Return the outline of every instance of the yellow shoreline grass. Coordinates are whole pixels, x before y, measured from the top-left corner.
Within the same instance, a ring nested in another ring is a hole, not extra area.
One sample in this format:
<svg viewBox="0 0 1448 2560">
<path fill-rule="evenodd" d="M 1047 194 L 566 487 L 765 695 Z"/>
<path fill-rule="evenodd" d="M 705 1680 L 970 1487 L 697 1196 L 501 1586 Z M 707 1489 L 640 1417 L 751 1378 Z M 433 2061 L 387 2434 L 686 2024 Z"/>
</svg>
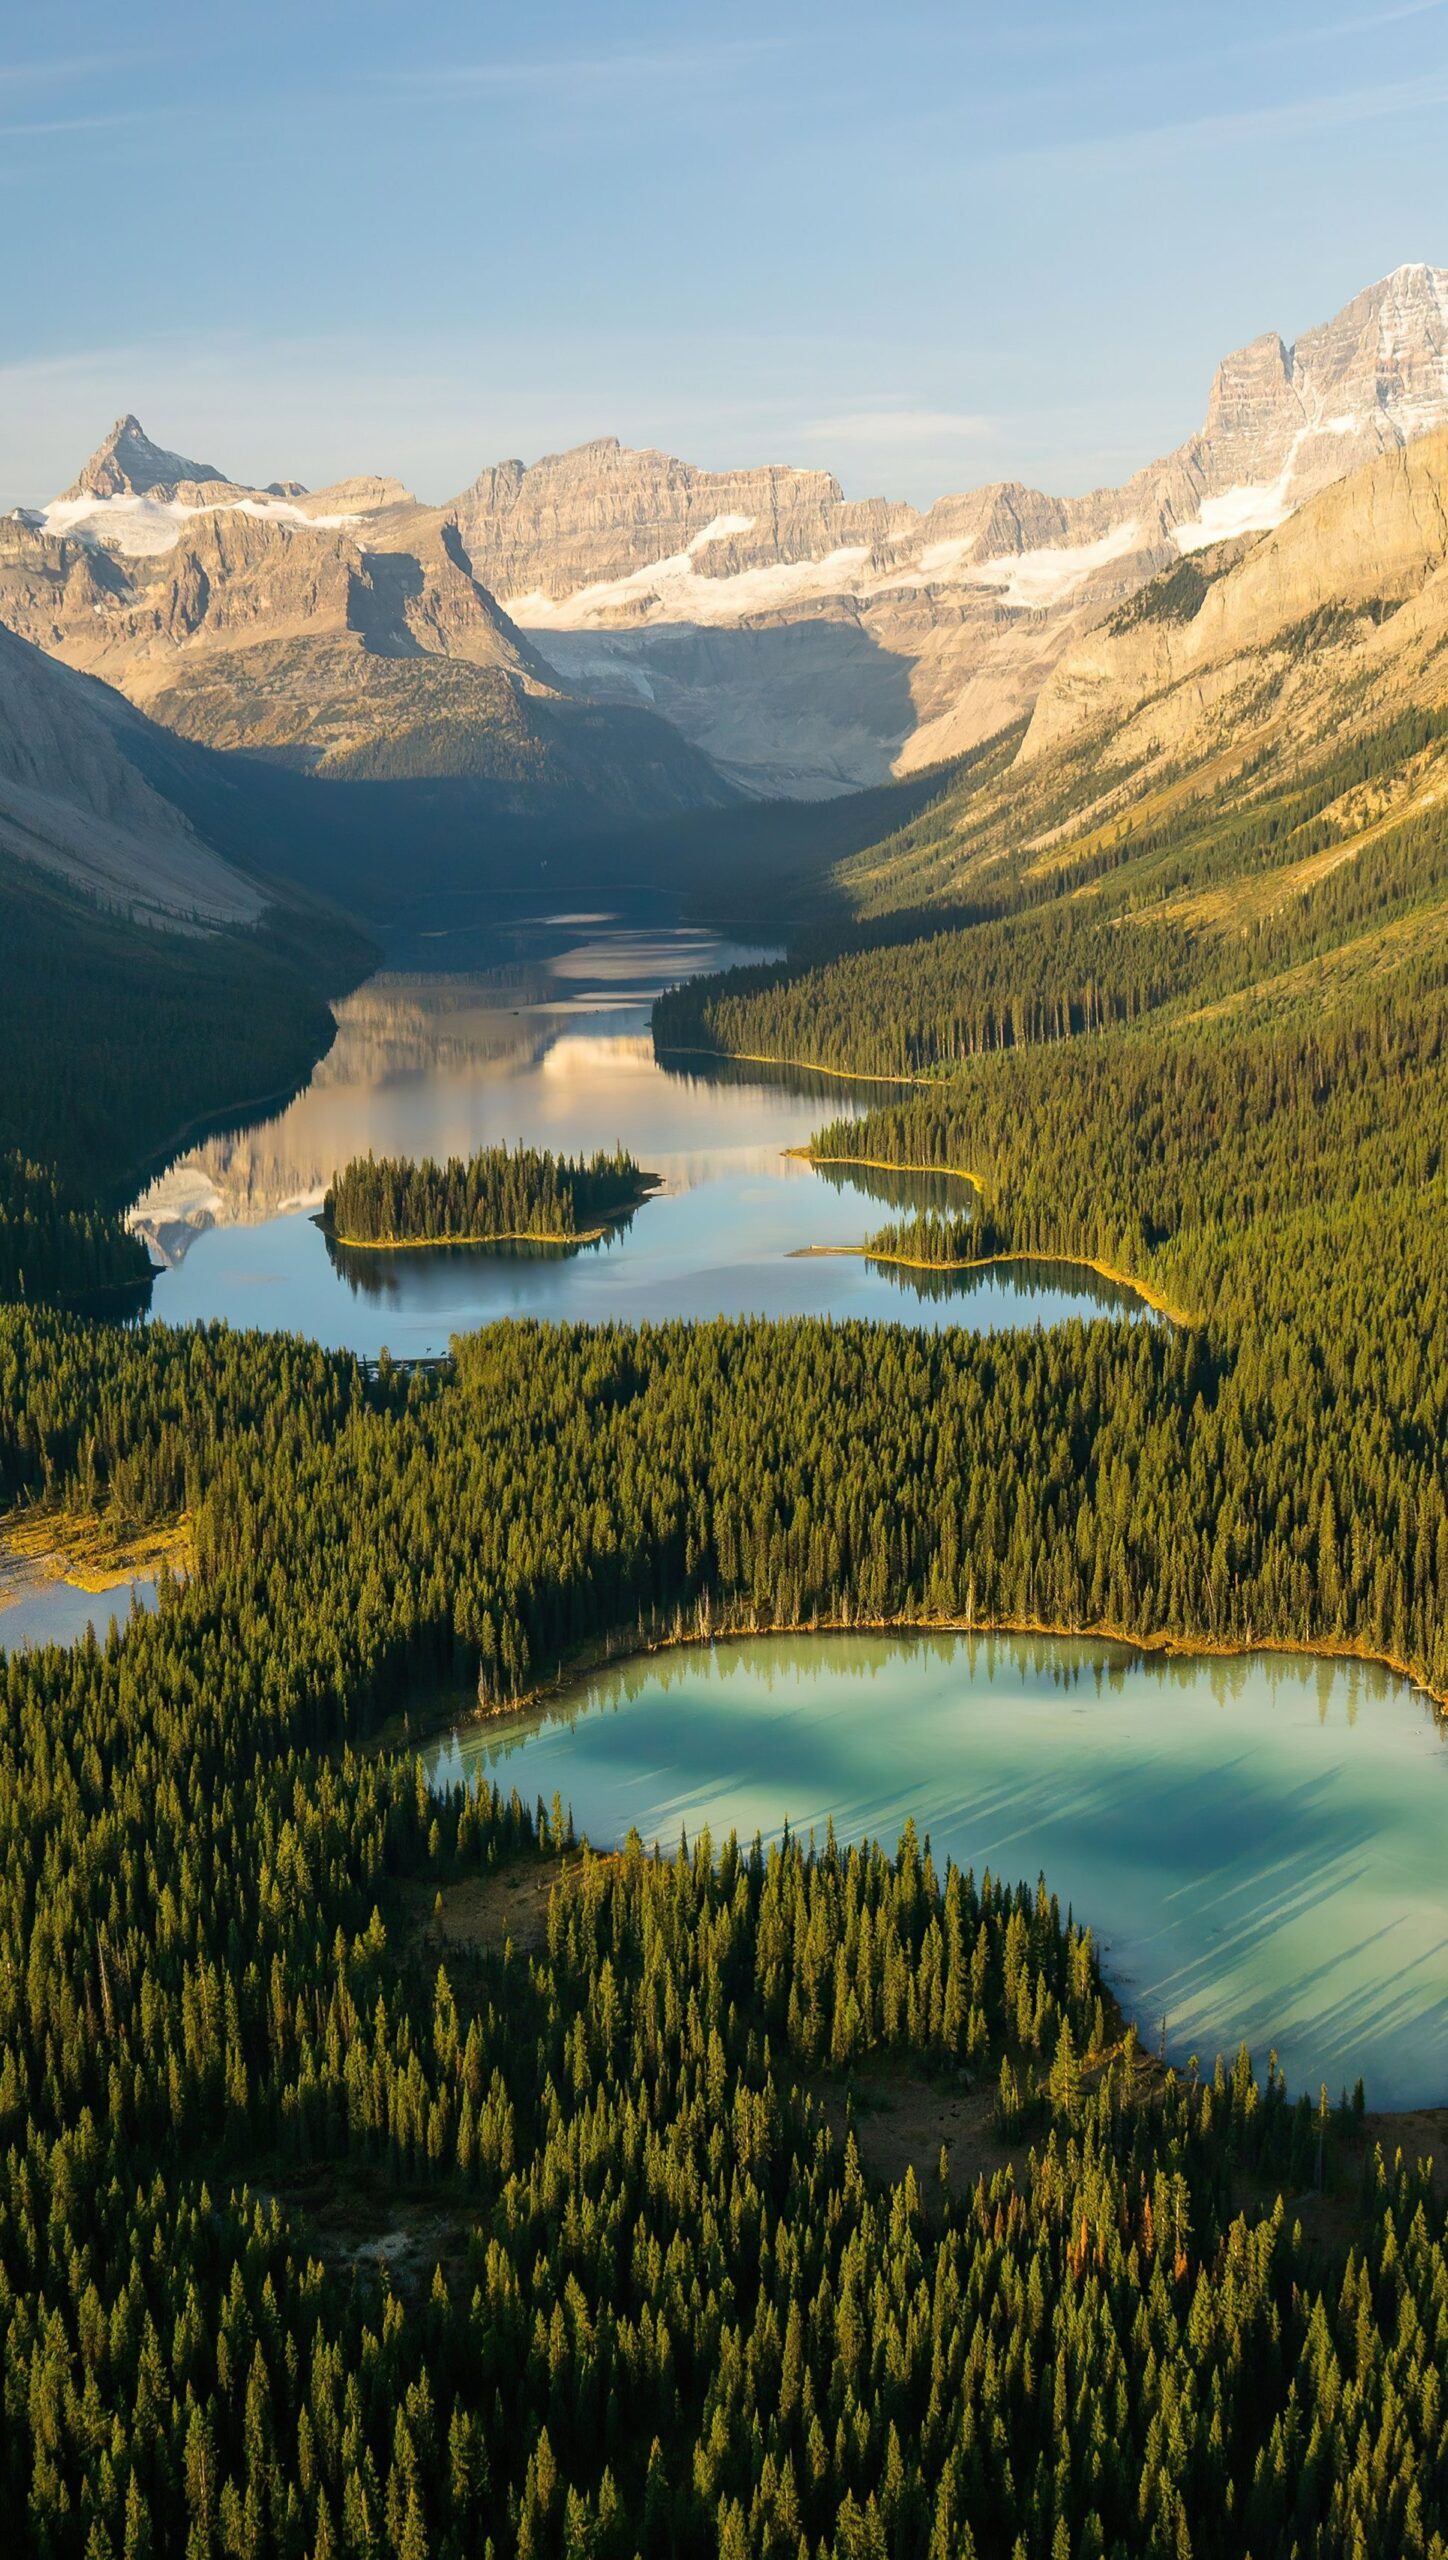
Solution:
<svg viewBox="0 0 1448 2560">
<path fill-rule="evenodd" d="M 1198 1320 L 1177 1308 L 1148 1284 L 1094 1258 L 1065 1252 L 1007 1251 L 963 1261 L 938 1262 L 875 1250 L 867 1245 L 811 1245 L 796 1249 L 788 1258 L 855 1257 L 908 1269 L 946 1273 L 986 1270 L 998 1264 L 1036 1262 L 1089 1270 L 1140 1298 L 1143 1303 L 1179 1327 L 1191 1329 Z"/>
<path fill-rule="evenodd" d="M 568 1246 L 600 1241 L 611 1229 L 602 1225 L 591 1229 L 562 1233 L 523 1231 L 504 1231 L 476 1236 L 449 1234 L 420 1237 L 382 1237 L 362 1239 L 346 1235 L 327 1226 L 323 1231 L 339 1246 L 354 1251 L 469 1248 L 480 1249 L 515 1243 L 543 1246 Z"/>
<path fill-rule="evenodd" d="M 839 1081 L 916 1086 L 926 1086 L 943 1080 L 943 1072 L 932 1075 L 913 1075 L 906 1071 L 887 1073 L 839 1068 L 817 1061 L 764 1053 L 727 1051 L 695 1044 L 665 1044 L 662 1052 L 667 1056 L 702 1056 L 726 1062 L 766 1064 L 824 1076 Z M 784 1151 L 802 1155 L 808 1151 L 800 1149 Z"/>
<path fill-rule="evenodd" d="M 833 1165 L 860 1167 L 885 1171 L 897 1175 L 924 1178 L 940 1177 L 968 1182 L 983 1196 L 985 1187 L 983 1177 L 970 1170 L 946 1166 L 916 1166 L 863 1156 L 822 1154 L 805 1145 L 782 1150 L 786 1156 L 807 1162 L 816 1169 Z"/>
<path fill-rule="evenodd" d="M 0 1559 L 13 1558 L 28 1568 L 30 1581 L 63 1580 L 93 1596 L 107 1592 L 169 1561 L 177 1570 L 190 1570 L 195 1562 L 191 1518 L 184 1512 L 175 1523 L 123 1531 L 101 1514 L 28 1511 L 0 1519 Z"/>
</svg>

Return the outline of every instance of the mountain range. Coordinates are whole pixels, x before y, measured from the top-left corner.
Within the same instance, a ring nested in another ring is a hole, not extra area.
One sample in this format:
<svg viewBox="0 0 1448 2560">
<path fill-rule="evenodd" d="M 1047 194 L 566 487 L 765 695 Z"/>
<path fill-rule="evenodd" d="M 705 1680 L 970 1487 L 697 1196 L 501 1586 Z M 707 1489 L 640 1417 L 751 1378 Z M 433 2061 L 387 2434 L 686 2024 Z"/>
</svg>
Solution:
<svg viewBox="0 0 1448 2560">
<path fill-rule="evenodd" d="M 179 735 L 216 747 L 245 750 L 329 779 L 446 778 L 484 786 L 492 812 L 605 824 L 727 802 L 733 791 L 676 728 L 638 706 L 599 705 L 554 672 L 473 576 L 450 515 L 418 506 L 397 483 L 364 478 L 312 495 L 287 482 L 252 491 L 153 443 L 128 414 L 52 506 L 0 519 L 0 623 L 76 669 L 100 676 Z"/>
<path fill-rule="evenodd" d="M 1281 524 L 1316 493 L 1448 421 L 1448 269 L 1404 265 L 1291 346 L 1268 333 L 1218 367 L 1201 431 L 1118 487 L 1060 499 L 1011 481 L 940 498 L 926 512 L 887 498 L 847 499 L 830 473 L 778 466 L 714 473 L 606 438 L 537 462 L 492 465 L 444 507 L 423 506 L 396 480 L 363 475 L 311 493 L 289 479 L 254 488 L 154 444 L 128 415 L 51 505 L 0 519 L 0 622 L 73 666 L 103 677 L 183 736 L 288 762 L 326 778 L 445 776 L 485 785 L 498 809 L 609 824 L 727 802 L 734 793 L 815 797 L 859 788 L 957 756 L 1029 713 L 1062 657 L 1166 569 L 1208 561 Z"/>
<path fill-rule="evenodd" d="M 856 913 L 928 932 L 931 921 L 1018 905 L 1055 908 L 1061 933 L 1107 927 L 1105 968 L 1147 944 L 1202 973 L 1208 954 L 1292 946 L 1294 974 L 1273 993 L 1316 1002 L 1327 984 L 1420 969 L 1448 945 L 1448 909 L 1438 885 L 1448 793 L 1448 429 L 1439 429 L 1316 494 L 1278 528 L 1180 561 L 1073 645 L 1046 681 L 1018 745 L 950 783 L 917 822 L 841 867 L 841 885 Z M 1256 984 L 1246 959 L 1242 1002 Z"/>
</svg>

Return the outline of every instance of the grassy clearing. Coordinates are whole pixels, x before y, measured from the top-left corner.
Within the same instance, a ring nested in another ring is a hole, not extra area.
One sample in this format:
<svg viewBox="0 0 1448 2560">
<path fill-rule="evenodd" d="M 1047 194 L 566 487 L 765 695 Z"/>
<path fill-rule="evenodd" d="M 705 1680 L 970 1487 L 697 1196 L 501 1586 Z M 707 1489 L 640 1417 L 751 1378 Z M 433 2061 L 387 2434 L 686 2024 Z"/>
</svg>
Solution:
<svg viewBox="0 0 1448 2560">
<path fill-rule="evenodd" d="M 180 1574 L 194 1569 L 193 1523 L 185 1512 L 171 1523 L 141 1527 L 117 1521 L 104 1512 L 29 1511 L 11 1514 L 0 1526 L 0 1556 L 20 1564 L 31 1581 L 62 1579 L 86 1593 L 99 1594 L 158 1571 L 163 1562 Z"/>
</svg>

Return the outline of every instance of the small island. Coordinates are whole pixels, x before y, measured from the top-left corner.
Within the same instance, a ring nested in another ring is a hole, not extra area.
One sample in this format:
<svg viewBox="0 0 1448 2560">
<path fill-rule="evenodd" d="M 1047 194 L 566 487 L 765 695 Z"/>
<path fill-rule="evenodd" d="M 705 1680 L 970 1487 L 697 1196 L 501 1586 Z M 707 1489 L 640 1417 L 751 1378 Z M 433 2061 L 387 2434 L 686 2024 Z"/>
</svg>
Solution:
<svg viewBox="0 0 1448 2560">
<path fill-rule="evenodd" d="M 633 1212 L 657 1184 L 623 1149 L 570 1159 L 546 1151 L 498 1146 L 440 1163 L 432 1159 L 355 1158 L 332 1179 L 319 1221 L 336 1244 L 360 1249 L 455 1245 L 569 1247 L 596 1242 Z"/>
</svg>

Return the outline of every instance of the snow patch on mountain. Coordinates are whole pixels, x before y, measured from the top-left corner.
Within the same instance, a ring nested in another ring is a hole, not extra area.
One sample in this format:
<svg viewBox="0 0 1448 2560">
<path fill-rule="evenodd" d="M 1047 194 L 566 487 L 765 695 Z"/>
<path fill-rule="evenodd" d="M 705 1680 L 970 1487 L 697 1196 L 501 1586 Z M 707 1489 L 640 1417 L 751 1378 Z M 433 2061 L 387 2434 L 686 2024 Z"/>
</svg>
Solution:
<svg viewBox="0 0 1448 2560">
<path fill-rule="evenodd" d="M 688 543 L 686 556 L 693 557 L 717 542 L 749 534 L 754 528 L 757 519 L 753 515 L 721 514 L 715 517 Z"/>
<path fill-rule="evenodd" d="M 261 520 L 322 529 L 338 529 L 362 521 L 357 513 L 309 514 L 289 501 L 258 497 L 219 500 L 208 506 L 143 494 L 99 497 L 89 494 L 55 500 L 43 509 L 16 512 L 33 528 L 57 537 L 68 536 L 131 556 L 159 556 L 176 546 L 188 521 L 203 514 L 236 512 Z"/>
<path fill-rule="evenodd" d="M 1041 547 L 977 563 L 968 573 L 966 582 L 998 588 L 1004 603 L 1021 610 L 1038 610 L 1062 601 L 1077 591 L 1097 570 L 1133 552 L 1138 546 L 1142 529 L 1135 518 L 1114 527 L 1094 541 L 1072 546 Z"/>
<path fill-rule="evenodd" d="M 556 602 L 540 591 L 504 600 L 503 610 L 524 629 L 579 629 L 625 612 L 633 620 L 728 625 L 801 602 L 853 592 L 869 555 L 865 544 L 842 546 L 818 560 L 778 562 L 718 577 L 700 575 L 694 564 L 698 551 L 707 543 L 747 529 L 753 519 L 717 518 L 682 551 L 616 579 L 587 586 Z"/>
<path fill-rule="evenodd" d="M 1218 542 L 1244 534 L 1274 530 L 1287 520 L 1301 499 L 1294 487 L 1301 450 L 1313 437 L 1323 435 L 1338 437 L 1362 433 L 1364 421 L 1350 413 L 1308 423 L 1294 433 L 1281 470 L 1272 483 L 1234 486 L 1203 500 L 1197 518 L 1174 527 L 1172 537 L 1182 554 L 1196 553 Z"/>
</svg>

